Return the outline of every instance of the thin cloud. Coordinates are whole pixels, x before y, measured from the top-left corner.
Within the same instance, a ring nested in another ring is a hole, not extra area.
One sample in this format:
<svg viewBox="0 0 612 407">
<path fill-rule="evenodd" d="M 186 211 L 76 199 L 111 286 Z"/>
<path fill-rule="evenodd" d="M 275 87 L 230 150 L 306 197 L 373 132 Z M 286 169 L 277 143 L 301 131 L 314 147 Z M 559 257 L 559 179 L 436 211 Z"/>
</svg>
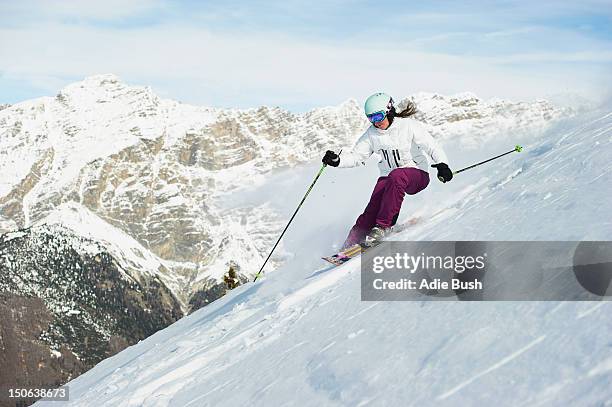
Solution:
<svg viewBox="0 0 612 407">
<path fill-rule="evenodd" d="M 612 50 L 610 51 L 592 51 L 565 53 L 541 53 L 515 54 L 503 57 L 487 58 L 490 61 L 498 64 L 535 63 L 533 62 L 544 63 L 576 62 L 597 64 L 595 63 L 612 63 Z"/>
<path fill-rule="evenodd" d="M 98 20 L 109 21 L 131 17 L 152 12 L 160 12 L 168 9 L 169 4 L 162 0 L 132 0 L 128 1 L 116 0 L 92 1 L 50 0 L 41 1 L 33 0 L 22 0 L 18 1 L 0 2 L 0 14 L 10 19 L 18 19 L 26 26 L 28 22 L 41 21 L 58 21 L 63 19 L 86 20 Z"/>
<path fill-rule="evenodd" d="M 522 34 L 532 33 L 539 29 L 538 27 L 532 26 L 523 27 L 505 30 L 489 32 L 484 34 L 485 37 L 495 38 L 504 37 L 510 37 L 518 35 L 524 35 Z"/>
<path fill-rule="evenodd" d="M 24 16 L 22 22 L 0 28 L 0 73 L 4 80 L 24 80 L 44 90 L 66 83 L 97 73 L 114 73 L 131 83 L 152 85 L 161 95 L 193 103 L 227 107 L 248 107 L 266 104 L 301 110 L 315 106 L 338 103 L 350 97 L 358 98 L 382 88 L 404 95 L 418 91 L 446 93 L 471 91 L 485 98 L 497 96 L 518 99 L 531 99 L 566 90 L 592 95 L 611 84 L 604 72 L 610 68 L 610 41 L 595 39 L 573 30 L 524 23 L 497 24 L 500 11 L 490 11 L 496 15 L 487 21 L 486 10 L 491 8 L 483 3 L 481 12 L 477 14 L 478 3 L 469 3 L 465 13 L 472 19 L 459 19 L 451 14 L 453 5 L 443 12 L 417 10 L 409 15 L 394 11 L 386 22 L 362 25 L 342 22 L 335 13 L 357 13 L 361 19 L 373 9 L 366 4 L 350 9 L 341 0 L 331 4 L 326 15 L 319 18 L 315 12 L 287 21 L 314 21 L 313 33 L 307 35 L 284 20 L 278 25 L 280 14 L 255 15 L 273 6 L 229 7 L 225 14 L 219 6 L 201 7 L 192 10 L 188 19 L 177 5 L 162 18 L 151 13 L 154 24 L 129 27 L 129 34 L 123 29 L 96 24 L 99 19 L 111 21 L 154 12 L 166 13 L 171 7 L 161 0 L 141 0 L 123 8 L 108 0 L 108 10 L 101 6 L 85 9 L 84 5 L 68 11 L 47 5 L 37 9 L 30 20 Z M 35 4 L 27 0 L 23 6 L 0 6 L 12 8 L 14 15 Z M 300 3 L 293 2 L 284 5 L 283 11 L 300 9 Z M 251 25 L 233 27 L 229 22 L 253 20 Z M 400 18 L 411 18 L 411 24 L 396 24 Z M 35 25 L 30 22 L 42 15 L 47 18 Z M 70 16 L 79 22 L 64 21 L 62 16 Z M 332 27 L 334 35 L 321 35 Z M 69 4 L 56 0 L 54 4 Z"/>
<path fill-rule="evenodd" d="M 419 45 L 421 46 L 429 44 L 434 43 L 446 42 L 450 40 L 465 38 L 473 35 L 473 33 L 467 32 L 446 32 L 448 33 L 443 33 L 426 37 L 421 38 L 417 38 L 409 41 L 409 44 L 414 45 Z"/>
</svg>

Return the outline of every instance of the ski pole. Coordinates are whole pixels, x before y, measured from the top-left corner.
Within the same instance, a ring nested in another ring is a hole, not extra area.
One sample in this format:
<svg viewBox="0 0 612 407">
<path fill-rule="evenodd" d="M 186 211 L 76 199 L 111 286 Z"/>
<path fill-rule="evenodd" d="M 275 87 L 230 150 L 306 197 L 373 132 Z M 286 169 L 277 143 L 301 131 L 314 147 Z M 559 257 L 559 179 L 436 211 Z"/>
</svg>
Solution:
<svg viewBox="0 0 612 407">
<path fill-rule="evenodd" d="M 314 180 L 308 189 L 289 221 L 272 249 L 259 271 L 254 278 L 253 282 L 255 282 L 259 276 L 262 272 L 269 259 L 285 233 L 308 195 L 311 191 L 320 176 L 327 165 L 323 164 L 321 168 L 317 174 Z"/>
<path fill-rule="evenodd" d="M 520 152 L 522 151 L 522 147 L 520 145 L 516 145 L 514 149 L 505 153 L 499 155 L 486 160 L 475 164 L 464 168 L 453 172 L 453 175 L 460 173 L 464 171 L 475 167 L 504 156 L 513 152 Z"/>
</svg>

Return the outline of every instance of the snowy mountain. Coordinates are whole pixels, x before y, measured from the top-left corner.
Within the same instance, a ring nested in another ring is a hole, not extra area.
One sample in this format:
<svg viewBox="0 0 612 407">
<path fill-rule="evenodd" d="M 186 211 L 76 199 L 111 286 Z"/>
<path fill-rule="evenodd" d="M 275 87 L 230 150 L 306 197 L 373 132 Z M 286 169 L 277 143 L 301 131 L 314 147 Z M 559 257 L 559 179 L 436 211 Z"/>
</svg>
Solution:
<svg viewBox="0 0 612 407">
<path fill-rule="evenodd" d="M 158 98 L 151 89 L 124 85 L 113 74 L 91 77 L 62 89 L 55 98 L 43 98 L 16 104 L 0 111 L 0 232 L 48 223 L 69 224 L 78 235 L 85 233 L 96 241 L 102 237 L 109 252 L 121 252 L 124 236 L 132 238 L 130 259 L 124 258 L 124 266 L 134 276 L 140 273 L 159 275 L 188 310 L 191 299 L 215 290 L 230 263 L 237 264 L 247 275 L 260 264 L 283 225 L 284 219 L 269 209 L 266 201 L 254 208 L 249 202 L 237 203 L 231 196 L 237 189 L 263 183 L 270 171 L 312 161 L 327 149 L 350 146 L 367 124 L 356 101 L 350 100 L 339 106 L 322 108 L 298 115 L 276 108 L 263 107 L 244 111 L 196 107 Z M 569 115 L 571 111 L 556 108 L 544 101 L 532 102 L 482 101 L 471 93 L 448 97 L 432 94 L 418 94 L 411 97 L 421 109 L 418 118 L 426 122 L 433 135 L 441 139 L 451 138 L 475 146 L 500 134 L 532 134 L 543 131 L 555 119 Z M 83 216 L 91 227 L 82 230 Z"/>
<path fill-rule="evenodd" d="M 355 405 L 485 405 L 512 406 L 607 405 L 612 397 L 611 310 L 610 302 L 360 302 L 360 264 L 358 259 L 337 268 L 322 265 L 318 257 L 329 253 L 331 244 L 341 242 L 352 220 L 364 204 L 376 174 L 369 168 L 327 170 L 286 238 L 285 263 L 256 283 L 249 283 L 105 361 L 70 383 L 71 406 L 120 406 Z M 612 226 L 609 219 L 612 143 L 612 113 L 608 109 L 560 122 L 542 133 L 523 137 L 525 150 L 458 175 L 449 184 L 434 183 L 420 194 L 405 200 L 401 222 L 404 230 L 392 238 L 399 240 L 572 240 L 611 240 Z M 476 152 L 471 144 L 449 139 L 443 143 L 457 168 L 513 146 L 518 137 L 509 132 L 491 140 Z M 306 183 L 318 165 L 296 169 L 286 177 Z M 277 179 L 270 178 L 271 185 L 260 185 L 241 193 L 245 196 L 258 196 L 278 187 Z M 337 188 L 338 183 L 355 193 L 349 194 Z M 290 187 L 283 192 L 294 196 Z M 40 401 L 37 406 L 53 405 Z"/>
<path fill-rule="evenodd" d="M 26 331 L 16 346 L 31 343 L 37 356 L 15 365 L 25 376 L 41 362 L 53 368 L 31 384 L 60 383 L 78 374 L 107 356 L 225 295 L 228 289 L 223 277 L 231 270 L 242 283 L 252 277 L 262 263 L 316 170 L 323 150 L 350 146 L 367 125 L 358 102 L 351 99 L 336 107 L 323 107 L 300 115 L 269 107 L 245 110 L 197 107 L 159 98 L 150 88 L 125 85 L 114 75 L 100 75 L 65 87 L 54 98 L 42 98 L 11 105 L 0 110 L 0 231 L 2 238 L 0 272 L 6 296 L 0 302 L 7 311 L 19 306 L 15 299 L 25 297 L 35 302 L 46 320 L 63 327 L 80 326 L 73 336 L 56 329 L 51 337 L 45 324 Z M 512 134 L 512 143 L 536 138 L 555 123 L 574 114 L 571 110 L 557 108 L 544 101 L 531 102 L 484 101 L 469 93 L 451 96 L 421 93 L 400 100 L 400 106 L 411 98 L 421 108 L 417 118 L 425 122 L 432 135 L 445 144 L 450 156 L 456 161 L 464 150 L 477 155 L 488 151 L 484 147 Z M 362 208 L 373 174 L 371 167 L 338 175 L 333 182 L 324 181 L 316 187 L 342 212 L 331 211 L 321 202 L 307 202 L 292 228 L 303 232 L 299 235 L 287 235 L 266 270 L 298 262 L 311 266 L 318 257 L 303 249 L 304 243 L 315 239 L 328 251 L 343 238 L 342 234 Z M 97 253 L 104 254 L 104 272 L 113 277 L 107 292 L 99 288 Z M 62 297 L 72 298 L 80 289 L 96 298 L 76 301 L 68 311 L 56 306 Z M 134 329 L 122 329 L 128 323 L 117 316 L 121 306 L 132 310 L 126 315 L 134 321 Z M 2 322 L 11 333 L 23 328 L 18 317 Z M 107 294 L 119 303 L 95 313 L 93 304 L 105 304 Z M 140 315 L 154 309 L 159 318 L 141 320 Z M 355 194 L 337 194 L 338 185 L 355 190 Z M 20 279 L 28 266 L 37 274 Z M 98 344 L 88 357 L 83 346 Z M 92 311 L 64 314 L 81 306 Z M 43 291 L 49 281 L 57 281 L 55 289 Z M 101 344 L 116 337 L 115 346 Z M 48 259 L 34 265 L 30 259 Z M 76 368 L 61 366 L 69 360 Z M 58 353 L 68 355 L 52 362 Z"/>
</svg>

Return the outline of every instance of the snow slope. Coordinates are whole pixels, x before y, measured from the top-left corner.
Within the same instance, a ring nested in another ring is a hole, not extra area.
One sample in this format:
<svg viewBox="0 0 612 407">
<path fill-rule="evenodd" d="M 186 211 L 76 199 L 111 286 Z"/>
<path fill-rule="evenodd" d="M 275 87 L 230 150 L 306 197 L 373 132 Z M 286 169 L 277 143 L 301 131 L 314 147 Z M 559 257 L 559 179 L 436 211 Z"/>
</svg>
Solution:
<svg viewBox="0 0 612 407">
<path fill-rule="evenodd" d="M 224 297 L 111 358 L 69 383 L 72 406 L 122 406 L 353 405 L 493 405 L 606 405 L 612 398 L 612 304 L 603 302 L 360 302 L 359 260 L 332 270 L 315 259 L 343 240 L 348 222 L 365 202 L 368 190 L 350 195 L 336 188 L 344 180 L 347 186 L 369 189 L 376 174 L 364 168 L 326 173 L 286 238 L 284 266 L 257 282 L 241 286 Z M 405 228 L 395 239 L 447 239 L 528 240 L 611 239 L 612 231 L 609 214 L 612 173 L 612 116 L 609 109 L 558 126 L 524 143 L 525 151 L 459 175 L 449 184 L 433 183 L 427 190 L 405 202 L 401 222 Z M 478 152 L 446 144 L 454 169 L 490 155 L 489 147 Z M 498 152 L 512 148 L 516 138 L 505 134 L 489 146 Z M 306 186 L 317 165 L 308 167 L 296 176 Z M 346 204 L 347 214 L 329 202 Z M 293 187 L 282 191 L 293 197 Z M 39 407 L 55 404 L 38 402 Z"/>
</svg>

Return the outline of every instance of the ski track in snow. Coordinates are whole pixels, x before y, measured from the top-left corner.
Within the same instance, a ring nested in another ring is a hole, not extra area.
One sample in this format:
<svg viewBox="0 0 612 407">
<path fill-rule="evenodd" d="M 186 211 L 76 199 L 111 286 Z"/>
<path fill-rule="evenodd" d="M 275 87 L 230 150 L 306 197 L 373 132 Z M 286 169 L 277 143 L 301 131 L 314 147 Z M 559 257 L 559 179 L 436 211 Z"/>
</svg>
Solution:
<svg viewBox="0 0 612 407">
<path fill-rule="evenodd" d="M 357 317 L 362 314 L 366 313 L 379 304 L 380 303 L 375 303 L 363 309 L 357 313 L 352 315 L 347 318 L 347 320 L 351 320 Z"/>
<path fill-rule="evenodd" d="M 602 307 L 607 303 L 605 302 L 600 302 L 584 311 L 579 313 L 577 316 L 577 319 L 581 319 L 589 315 L 598 309 Z"/>
<path fill-rule="evenodd" d="M 444 393 L 440 395 L 437 399 L 442 400 L 446 399 L 481 377 L 503 366 L 519 356 L 531 348 L 544 340 L 546 336 L 543 335 L 528 344 L 510 355 L 502 359 L 487 369 L 473 376 L 469 379 L 463 382 Z"/>
<path fill-rule="evenodd" d="M 612 357 L 611 357 L 606 360 L 602 362 L 589 371 L 588 374 L 589 377 L 593 376 L 602 375 L 612 371 Z"/>
<path fill-rule="evenodd" d="M 311 297 L 318 292 L 337 283 L 341 279 L 354 271 L 350 268 L 346 268 L 338 267 L 338 270 L 334 270 L 320 277 L 315 281 L 308 284 L 288 296 L 279 302 L 278 309 L 281 311 L 285 310 L 306 299 Z"/>
</svg>

